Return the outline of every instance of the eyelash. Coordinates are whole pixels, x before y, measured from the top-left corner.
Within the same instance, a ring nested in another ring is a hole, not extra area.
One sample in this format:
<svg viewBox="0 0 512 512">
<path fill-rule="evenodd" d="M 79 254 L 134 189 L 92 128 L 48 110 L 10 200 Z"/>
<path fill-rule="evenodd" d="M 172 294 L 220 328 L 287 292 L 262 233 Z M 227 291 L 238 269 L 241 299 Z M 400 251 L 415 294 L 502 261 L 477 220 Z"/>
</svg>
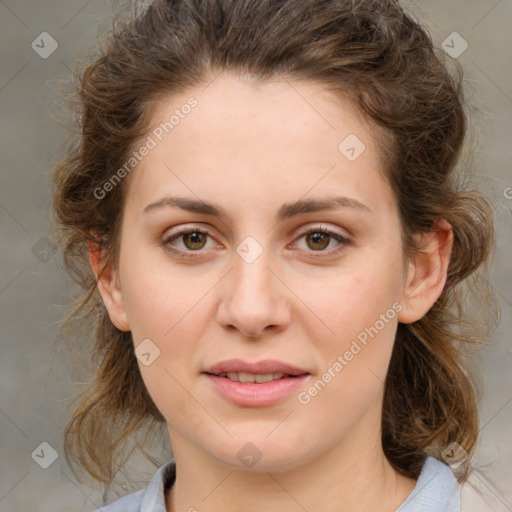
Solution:
<svg viewBox="0 0 512 512">
<path fill-rule="evenodd" d="M 320 258 L 326 255 L 331 256 L 335 255 L 341 252 L 352 243 L 349 239 L 341 235 L 322 226 L 309 229 L 301 233 L 296 240 L 297 241 L 306 236 L 312 234 L 321 233 L 335 239 L 339 244 L 336 248 L 328 250 L 308 251 L 307 257 L 316 258 Z M 198 253 L 205 252 L 201 249 L 195 251 L 189 250 L 185 251 L 172 247 L 169 243 L 185 235 L 193 233 L 198 233 L 209 236 L 212 238 L 209 232 L 201 229 L 193 228 L 191 229 L 185 229 L 170 236 L 163 240 L 162 244 L 166 250 L 181 258 L 194 258 L 199 257 Z M 314 255 L 315 252 L 320 254 Z"/>
</svg>

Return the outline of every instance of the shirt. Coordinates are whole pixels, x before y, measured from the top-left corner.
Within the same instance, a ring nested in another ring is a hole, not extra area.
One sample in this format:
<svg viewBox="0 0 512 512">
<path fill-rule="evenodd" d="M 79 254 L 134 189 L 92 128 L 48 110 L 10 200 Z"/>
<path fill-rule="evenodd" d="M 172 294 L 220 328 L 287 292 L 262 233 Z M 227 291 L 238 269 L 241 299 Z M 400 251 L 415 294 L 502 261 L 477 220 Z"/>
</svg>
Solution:
<svg viewBox="0 0 512 512">
<path fill-rule="evenodd" d="M 451 470 L 443 463 L 431 457 L 427 457 L 425 461 L 413 491 L 395 512 L 461 512 L 460 493 L 460 487 Z M 176 478 L 176 469 L 174 459 L 160 468 L 155 474 L 146 489 L 128 495 L 111 504 L 97 510 L 96 512 L 166 512 L 165 503 L 165 490 L 171 488 Z"/>
</svg>

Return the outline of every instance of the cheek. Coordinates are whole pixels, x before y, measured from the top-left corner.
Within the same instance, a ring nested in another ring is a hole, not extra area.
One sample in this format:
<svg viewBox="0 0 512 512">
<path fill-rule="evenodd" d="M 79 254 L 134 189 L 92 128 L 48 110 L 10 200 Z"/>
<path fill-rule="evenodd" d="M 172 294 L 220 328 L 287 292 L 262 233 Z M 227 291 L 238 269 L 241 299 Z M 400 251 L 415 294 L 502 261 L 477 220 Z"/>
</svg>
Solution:
<svg viewBox="0 0 512 512">
<path fill-rule="evenodd" d="M 311 312 L 307 315 L 312 319 L 309 323 L 310 327 L 310 336 L 319 340 L 319 346 L 336 350 L 340 350 L 348 340 L 355 338 L 360 333 L 377 323 L 382 315 L 388 313 L 386 320 L 396 322 L 396 313 L 393 307 L 400 295 L 400 280 L 398 274 L 398 266 L 391 264 L 384 268 L 374 268 L 373 264 L 365 265 L 364 261 L 360 261 L 358 265 L 315 283 L 305 280 L 296 284 L 297 295 L 305 298 L 305 302 Z M 387 331 L 388 321 L 385 329 L 378 323 L 379 330 Z M 391 336 L 386 332 L 387 338 Z"/>
<path fill-rule="evenodd" d="M 211 312 L 207 311 L 207 300 L 202 300 L 209 287 L 194 286 L 190 279 L 166 277 L 162 279 L 163 272 L 152 272 L 144 272 L 144 280 L 132 280 L 129 292 L 128 310 L 133 339 L 136 346 L 143 340 L 149 339 L 158 347 L 159 355 L 149 366 L 139 363 L 141 374 L 150 395 L 158 408 L 171 425 L 176 418 L 176 411 L 180 411 L 180 417 L 185 417 L 191 429 L 197 428 L 205 422 L 204 415 L 190 395 L 190 385 L 197 367 L 195 355 L 200 350 L 199 343 L 202 338 L 206 321 Z"/>
<path fill-rule="evenodd" d="M 347 410 L 362 411 L 381 394 L 396 334 L 397 316 L 401 306 L 397 300 L 400 288 L 398 274 L 399 266 L 393 263 L 378 265 L 370 264 L 360 261 L 358 268 L 351 268 L 351 272 L 325 282 L 321 290 L 308 291 L 308 304 L 318 317 L 309 322 L 308 337 L 317 348 L 322 372 L 314 389 L 307 390 L 308 395 L 304 400 L 316 401 L 319 414 L 331 414 L 327 411 L 335 410 L 341 414 Z"/>
<path fill-rule="evenodd" d="M 149 262 L 135 252 L 124 259 L 124 270 L 123 293 L 133 339 L 135 347 L 148 338 L 156 347 L 157 356 L 149 366 L 139 363 L 142 376 L 150 394 L 160 410 L 171 405 L 174 411 L 182 403 L 183 390 L 178 383 L 185 383 L 195 369 L 194 358 L 207 316 L 205 295 L 213 285 L 206 277 L 192 277 L 192 274 L 166 267 L 162 262 Z"/>
<path fill-rule="evenodd" d="M 123 292 L 127 312 L 135 344 L 142 339 L 147 338 L 158 340 L 165 346 L 171 338 L 176 338 L 176 332 L 185 329 L 190 329 L 194 324 L 190 322 L 190 317 L 197 318 L 200 314 L 202 301 L 215 282 L 215 277 L 207 273 L 191 269 L 181 268 L 166 262 L 165 257 L 158 255 L 151 259 L 140 253 L 134 253 L 125 258 L 123 270 L 126 277 Z M 178 339 L 185 339 L 181 335 Z"/>
<path fill-rule="evenodd" d="M 337 315 L 326 320 L 335 332 L 321 337 L 316 333 L 315 343 L 321 363 L 320 374 L 316 375 L 310 387 L 306 388 L 298 398 L 299 403 L 305 408 L 304 414 L 326 424 L 332 426 L 328 429 L 334 437 L 341 432 L 347 432 L 362 419 L 364 415 L 381 401 L 384 389 L 384 384 L 395 338 L 397 321 L 397 311 L 388 301 L 363 294 L 351 297 L 336 309 Z M 324 435 L 329 436 L 327 430 Z M 383 313 L 384 320 L 380 319 Z"/>
</svg>

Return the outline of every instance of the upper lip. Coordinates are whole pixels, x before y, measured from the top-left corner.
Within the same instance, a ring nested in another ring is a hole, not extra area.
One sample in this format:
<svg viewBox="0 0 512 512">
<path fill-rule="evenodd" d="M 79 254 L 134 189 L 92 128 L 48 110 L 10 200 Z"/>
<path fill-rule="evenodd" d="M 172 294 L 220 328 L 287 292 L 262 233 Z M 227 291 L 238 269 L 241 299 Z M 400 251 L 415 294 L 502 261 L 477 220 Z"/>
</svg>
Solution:
<svg viewBox="0 0 512 512">
<path fill-rule="evenodd" d="M 281 373 L 289 375 L 300 375 L 309 373 L 307 370 L 278 360 L 264 360 L 256 362 L 249 362 L 239 359 L 231 359 L 229 360 L 221 361 L 206 369 L 203 373 L 218 375 L 222 373 L 239 373 L 241 372 L 253 374 L 262 374 Z"/>
</svg>

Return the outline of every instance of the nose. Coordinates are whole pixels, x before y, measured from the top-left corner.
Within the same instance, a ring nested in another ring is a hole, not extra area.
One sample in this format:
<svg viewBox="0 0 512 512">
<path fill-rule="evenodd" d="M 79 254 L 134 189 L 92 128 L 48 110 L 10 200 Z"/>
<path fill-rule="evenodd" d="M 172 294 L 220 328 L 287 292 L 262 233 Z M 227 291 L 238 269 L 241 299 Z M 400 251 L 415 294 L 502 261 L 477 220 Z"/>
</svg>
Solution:
<svg viewBox="0 0 512 512">
<path fill-rule="evenodd" d="M 290 302 L 291 295 L 282 278 L 268 259 L 264 250 L 261 256 L 250 264 L 234 253 L 234 269 L 228 274 L 226 283 L 222 290 L 223 295 L 218 308 L 218 322 L 227 329 L 236 329 L 247 338 L 260 338 L 271 332 L 278 333 L 285 329 L 289 324 L 291 319 Z"/>
</svg>

